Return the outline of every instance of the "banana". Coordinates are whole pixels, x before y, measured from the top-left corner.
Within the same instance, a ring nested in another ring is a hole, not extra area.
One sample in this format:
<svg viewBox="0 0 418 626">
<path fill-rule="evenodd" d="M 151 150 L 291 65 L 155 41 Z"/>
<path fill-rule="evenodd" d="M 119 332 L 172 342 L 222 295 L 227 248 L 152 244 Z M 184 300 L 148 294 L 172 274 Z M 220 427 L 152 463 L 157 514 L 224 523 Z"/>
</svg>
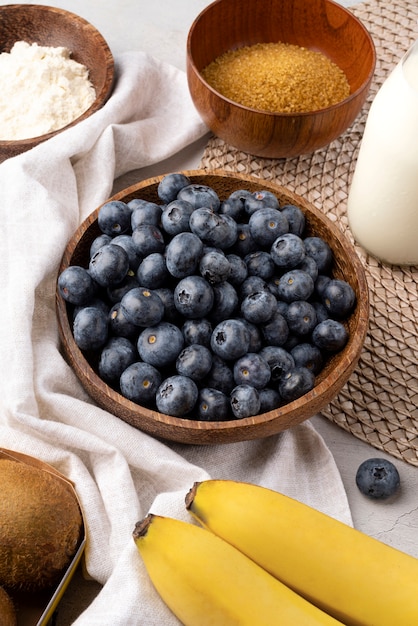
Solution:
<svg viewBox="0 0 418 626">
<path fill-rule="evenodd" d="M 133 537 L 151 580 L 163 600 L 182 623 L 188 626 L 339 626 L 339 622 L 306 601 L 229 544 L 199 526 L 167 517 L 150 514 L 134 526 Z"/>
<path fill-rule="evenodd" d="M 349 626 L 418 626 L 418 560 L 308 506 L 272 490 L 251 484 L 225 480 L 209 480 L 195 484 L 186 496 L 186 507 L 202 525 L 237 548 L 274 576 L 306 599 Z"/>
</svg>

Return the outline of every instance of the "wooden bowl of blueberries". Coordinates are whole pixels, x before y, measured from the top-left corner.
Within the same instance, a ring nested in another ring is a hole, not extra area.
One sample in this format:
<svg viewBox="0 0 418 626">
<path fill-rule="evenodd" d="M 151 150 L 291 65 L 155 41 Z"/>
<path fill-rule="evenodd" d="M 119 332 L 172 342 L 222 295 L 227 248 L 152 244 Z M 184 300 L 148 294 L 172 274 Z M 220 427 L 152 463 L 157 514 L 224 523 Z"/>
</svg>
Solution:
<svg viewBox="0 0 418 626">
<path fill-rule="evenodd" d="M 138 429 L 165 440 L 191 444 L 213 444 L 255 439 L 273 435 L 300 423 L 318 413 L 339 393 L 356 366 L 366 337 L 369 309 L 368 289 L 364 270 L 350 242 L 322 212 L 303 198 L 278 185 L 250 177 L 217 170 L 210 172 L 195 170 L 167 174 L 140 182 L 118 193 L 96 209 L 79 227 L 65 249 L 57 276 L 56 307 L 63 353 L 87 392 L 98 405 Z"/>
</svg>

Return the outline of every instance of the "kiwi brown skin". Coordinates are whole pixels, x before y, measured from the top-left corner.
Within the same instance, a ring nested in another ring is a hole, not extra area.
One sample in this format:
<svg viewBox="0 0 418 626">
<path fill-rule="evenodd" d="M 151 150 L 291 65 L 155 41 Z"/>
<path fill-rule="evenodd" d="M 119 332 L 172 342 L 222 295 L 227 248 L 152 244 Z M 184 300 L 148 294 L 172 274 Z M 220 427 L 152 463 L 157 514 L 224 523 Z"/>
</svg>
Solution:
<svg viewBox="0 0 418 626">
<path fill-rule="evenodd" d="M 17 626 L 17 616 L 15 608 L 12 600 L 8 593 L 0 586 L 0 622 L 1 626 Z"/>
<path fill-rule="evenodd" d="M 0 483 L 1 487 L 0 512 L 1 539 L 0 544 L 0 584 L 7 589 L 18 589 L 26 591 L 42 590 L 53 586 L 61 579 L 64 571 L 68 566 L 78 547 L 82 531 L 82 516 L 77 499 L 70 486 L 58 477 L 47 471 L 21 462 L 0 458 Z"/>
</svg>

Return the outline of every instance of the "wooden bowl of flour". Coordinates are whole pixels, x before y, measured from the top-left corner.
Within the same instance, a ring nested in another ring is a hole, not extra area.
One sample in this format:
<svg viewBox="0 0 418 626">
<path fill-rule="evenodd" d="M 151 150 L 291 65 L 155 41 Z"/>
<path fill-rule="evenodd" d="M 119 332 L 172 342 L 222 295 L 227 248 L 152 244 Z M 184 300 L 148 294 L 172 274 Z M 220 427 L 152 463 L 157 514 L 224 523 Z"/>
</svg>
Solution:
<svg viewBox="0 0 418 626">
<path fill-rule="evenodd" d="M 54 48 L 63 47 L 69 50 L 71 59 L 85 67 L 88 72 L 88 79 L 95 90 L 95 97 L 86 110 L 79 114 L 61 127 L 37 136 L 15 139 L 16 133 L 11 137 L 6 138 L 4 134 L 0 138 L 0 162 L 24 152 L 30 149 L 90 116 L 103 106 L 109 97 L 113 86 L 114 76 L 114 58 L 107 43 L 96 28 L 84 19 L 77 15 L 59 8 L 40 5 L 25 5 L 15 4 L 0 6 L 0 53 L 10 53 L 15 43 L 21 41 L 32 44 Z M 17 82 L 14 92 L 20 87 Z M 0 64 L 0 71 L 6 71 Z M 19 109 L 15 115 L 19 115 Z"/>
</svg>

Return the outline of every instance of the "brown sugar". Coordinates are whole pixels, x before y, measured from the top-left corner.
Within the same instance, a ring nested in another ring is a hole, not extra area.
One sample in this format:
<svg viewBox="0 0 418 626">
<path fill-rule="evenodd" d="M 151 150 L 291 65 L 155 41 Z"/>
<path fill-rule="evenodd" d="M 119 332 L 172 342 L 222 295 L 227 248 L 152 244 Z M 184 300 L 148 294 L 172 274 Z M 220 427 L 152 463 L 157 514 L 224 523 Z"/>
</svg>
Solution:
<svg viewBox="0 0 418 626">
<path fill-rule="evenodd" d="M 307 112 L 322 109 L 342 101 L 350 94 L 350 87 L 344 72 L 323 53 L 295 45 L 280 43 L 261 43 L 228 51 L 217 58 L 202 70 L 202 75 L 209 85 L 225 97 L 247 107 L 274 113 L 294 113 Z"/>
</svg>

